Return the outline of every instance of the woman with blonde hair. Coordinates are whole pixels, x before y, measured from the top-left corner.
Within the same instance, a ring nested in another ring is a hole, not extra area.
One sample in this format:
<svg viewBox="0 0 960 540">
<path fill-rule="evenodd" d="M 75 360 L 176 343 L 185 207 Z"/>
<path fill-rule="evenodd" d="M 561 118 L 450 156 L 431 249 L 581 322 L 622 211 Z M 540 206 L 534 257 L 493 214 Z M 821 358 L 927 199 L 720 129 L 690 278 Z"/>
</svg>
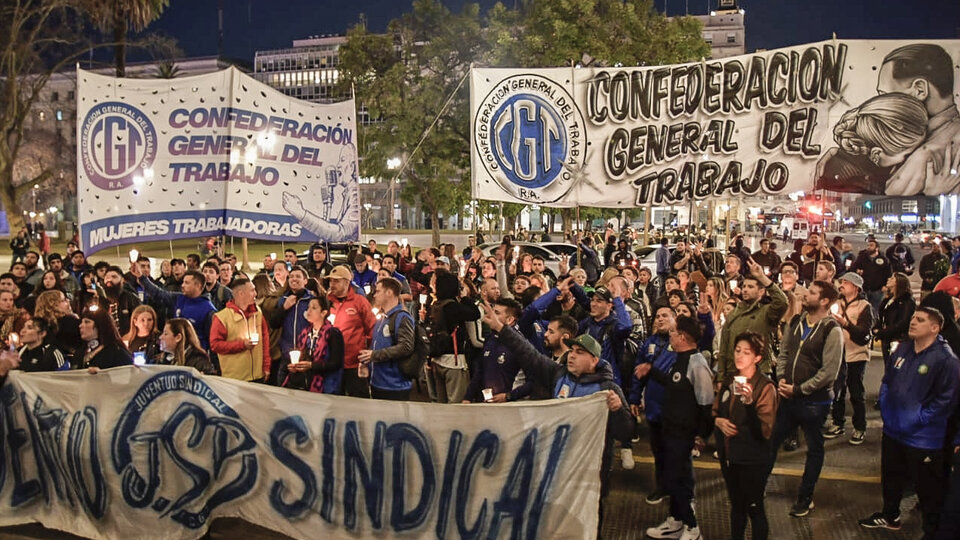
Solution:
<svg viewBox="0 0 960 540">
<path fill-rule="evenodd" d="M 80 335 L 79 328 L 80 318 L 72 311 L 70 299 L 62 291 L 52 290 L 42 292 L 37 298 L 34 314 L 35 318 L 42 318 L 48 323 L 48 339 L 60 350 L 64 353 L 71 365 L 75 365 L 76 353 L 83 345 Z"/>
<path fill-rule="evenodd" d="M 181 318 L 174 318 L 167 321 L 159 340 L 162 353 L 154 357 L 154 363 L 169 365 L 192 367 L 207 375 L 215 375 L 216 371 L 211 363 L 207 354 L 200 344 L 198 337 L 192 325 L 188 320 Z"/>
<path fill-rule="evenodd" d="M 146 358 L 154 358 L 159 352 L 159 345 L 158 340 L 160 333 L 157 329 L 157 313 L 150 305 L 142 304 L 134 309 L 130 318 L 130 330 L 121 338 L 131 353 L 143 352 Z"/>
<path fill-rule="evenodd" d="M 703 300 L 707 302 L 711 310 L 715 325 L 720 325 L 720 319 L 723 312 L 722 308 L 728 298 L 725 281 L 719 277 L 711 277 L 708 280 L 704 289 L 704 296 Z"/>
</svg>

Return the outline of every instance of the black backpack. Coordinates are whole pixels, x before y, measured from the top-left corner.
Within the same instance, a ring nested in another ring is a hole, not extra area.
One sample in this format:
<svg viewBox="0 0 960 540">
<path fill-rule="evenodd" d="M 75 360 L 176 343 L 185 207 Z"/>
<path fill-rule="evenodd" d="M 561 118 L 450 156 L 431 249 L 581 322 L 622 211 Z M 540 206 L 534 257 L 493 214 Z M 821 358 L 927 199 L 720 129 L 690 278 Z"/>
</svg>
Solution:
<svg viewBox="0 0 960 540">
<path fill-rule="evenodd" d="M 408 356 L 397 361 L 398 368 L 402 375 L 409 379 L 414 379 L 418 378 L 428 355 L 428 343 L 427 334 L 423 326 L 411 317 L 414 328 L 414 351 Z M 388 319 L 387 325 L 393 330 L 391 336 L 394 344 L 396 343 L 397 335 L 397 324 L 396 320 L 400 311 L 398 311 Z"/>
<path fill-rule="evenodd" d="M 446 299 L 434 304 L 431 308 L 431 316 L 427 321 L 423 323 L 424 340 L 428 347 L 428 355 L 432 358 L 437 358 L 447 354 L 456 354 L 458 351 L 455 343 L 457 328 L 451 333 L 447 331 L 446 324 L 442 316 L 443 307 L 448 303 L 452 302 L 452 299 Z"/>
</svg>

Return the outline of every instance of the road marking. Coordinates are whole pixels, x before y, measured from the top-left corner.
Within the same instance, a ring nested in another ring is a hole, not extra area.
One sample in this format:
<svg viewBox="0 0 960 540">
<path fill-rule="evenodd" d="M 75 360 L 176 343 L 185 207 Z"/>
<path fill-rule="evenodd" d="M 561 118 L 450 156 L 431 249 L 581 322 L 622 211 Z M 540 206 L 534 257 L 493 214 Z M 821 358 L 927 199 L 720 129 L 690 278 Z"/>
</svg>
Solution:
<svg viewBox="0 0 960 540">
<path fill-rule="evenodd" d="M 845 481 L 872 484 L 881 484 L 881 476 L 869 476 L 838 471 L 822 470 L 819 479 Z M 802 477 L 803 473 L 802 469 L 783 467 L 774 467 L 772 474 L 782 476 Z M 711 470 L 720 470 L 720 464 L 717 460 L 711 461 L 693 460 L 693 467 L 698 469 Z M 653 465 L 654 461 L 653 456 L 642 456 L 634 454 L 634 462 Z"/>
</svg>

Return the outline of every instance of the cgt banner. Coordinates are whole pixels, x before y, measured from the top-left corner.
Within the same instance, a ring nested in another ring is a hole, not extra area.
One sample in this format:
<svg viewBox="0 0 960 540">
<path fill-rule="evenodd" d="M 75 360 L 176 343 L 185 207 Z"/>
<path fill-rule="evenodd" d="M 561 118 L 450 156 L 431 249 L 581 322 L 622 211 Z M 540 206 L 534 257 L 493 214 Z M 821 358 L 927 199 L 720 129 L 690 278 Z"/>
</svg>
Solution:
<svg viewBox="0 0 960 540">
<path fill-rule="evenodd" d="M 289 97 L 232 68 L 217 72 L 175 79 L 120 79 L 78 70 L 77 134 L 79 219 L 83 248 L 92 252 L 123 243 L 226 234 L 241 237 L 279 241 L 358 241 L 360 225 L 354 100 L 323 106 Z"/>
<path fill-rule="evenodd" d="M 599 474 L 607 411 L 603 396 L 498 406 L 494 415 L 488 405 L 445 405 L 388 402 L 313 394 L 204 376 L 186 368 L 130 366 L 97 373 L 27 374 L 13 371 L 0 391 L 0 409 L 3 443 L 0 447 L 0 526 L 37 522 L 47 527 L 92 538 L 193 539 L 201 537 L 215 517 L 236 517 L 295 538 L 526 538 L 595 538 L 598 518 Z"/>
<path fill-rule="evenodd" d="M 471 78 L 472 178 L 474 198 L 566 207 L 584 205 L 610 208 L 670 204 L 685 200 L 772 194 L 814 189 L 899 196 L 960 192 L 960 91 L 960 41 L 859 41 L 835 40 L 735 57 L 679 65 L 648 67 L 517 69 L 473 69 Z"/>
</svg>

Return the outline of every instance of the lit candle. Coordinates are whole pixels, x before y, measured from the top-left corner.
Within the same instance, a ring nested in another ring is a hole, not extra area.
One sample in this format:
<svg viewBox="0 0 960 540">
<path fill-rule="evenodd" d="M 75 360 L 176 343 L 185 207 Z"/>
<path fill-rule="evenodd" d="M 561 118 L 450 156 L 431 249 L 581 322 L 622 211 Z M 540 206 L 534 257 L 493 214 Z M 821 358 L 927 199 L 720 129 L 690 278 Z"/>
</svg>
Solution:
<svg viewBox="0 0 960 540">
<path fill-rule="evenodd" d="M 249 332 L 249 338 L 251 342 L 253 345 L 257 345 L 259 342 L 259 333 L 255 332 L 251 332 L 250 334 Z"/>
<path fill-rule="evenodd" d="M 291 350 L 289 353 L 290 360 L 290 364 L 297 364 L 299 361 L 301 353 L 299 350 Z"/>
<path fill-rule="evenodd" d="M 831 312 L 836 315 L 840 313 L 840 306 L 837 304 L 835 303 L 831 305 Z"/>
<path fill-rule="evenodd" d="M 129 258 L 131 263 L 133 263 L 137 261 L 139 256 L 139 254 L 138 250 L 134 249 L 133 249 L 129 251 Z"/>
<path fill-rule="evenodd" d="M 427 301 L 427 295 L 425 294 L 420 294 L 419 297 L 419 302 L 421 305 L 425 305 Z"/>
<path fill-rule="evenodd" d="M 371 286 L 368 284 L 363 287 L 366 294 L 370 294 L 371 290 Z"/>
<path fill-rule="evenodd" d="M 9 334 L 8 339 L 10 346 L 10 350 L 15 350 L 19 343 L 19 334 L 13 332 Z"/>
</svg>

